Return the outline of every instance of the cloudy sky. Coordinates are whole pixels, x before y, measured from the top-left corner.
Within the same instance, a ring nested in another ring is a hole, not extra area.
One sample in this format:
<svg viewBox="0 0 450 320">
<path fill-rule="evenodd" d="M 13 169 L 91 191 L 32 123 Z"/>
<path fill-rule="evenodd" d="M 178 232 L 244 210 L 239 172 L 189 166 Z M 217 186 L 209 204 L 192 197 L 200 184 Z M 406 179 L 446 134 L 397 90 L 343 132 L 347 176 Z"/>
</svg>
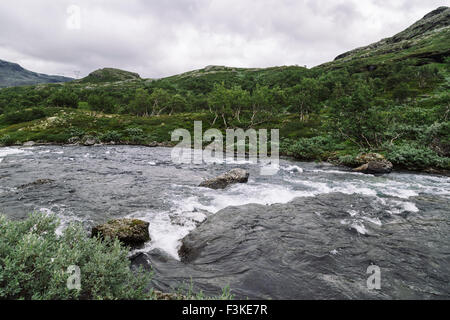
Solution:
<svg viewBox="0 0 450 320">
<path fill-rule="evenodd" d="M 329 61 L 339 54 L 359 46 L 366 45 L 397 33 L 439 6 L 446 5 L 448 1 L 434 0 L 223 0 L 14 0 L 0 0 L 0 59 L 16 62 L 26 68 L 37 72 L 70 76 L 84 76 L 96 69 L 104 67 L 114 67 L 136 72 L 147 78 L 157 78 L 201 68 L 207 65 L 221 65 L 241 67 L 263 67 L 283 65 L 306 65 L 310 67 Z"/>
</svg>

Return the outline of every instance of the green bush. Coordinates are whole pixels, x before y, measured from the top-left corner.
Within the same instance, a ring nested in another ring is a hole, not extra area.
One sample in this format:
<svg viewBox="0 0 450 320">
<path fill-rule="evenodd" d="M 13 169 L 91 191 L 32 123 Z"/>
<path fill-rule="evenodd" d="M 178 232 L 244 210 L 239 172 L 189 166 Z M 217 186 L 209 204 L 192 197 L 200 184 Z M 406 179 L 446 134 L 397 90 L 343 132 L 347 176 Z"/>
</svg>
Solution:
<svg viewBox="0 0 450 320">
<path fill-rule="evenodd" d="M 74 127 L 76 128 L 71 128 L 68 132 L 68 134 L 72 137 L 76 137 L 80 138 L 84 136 L 86 134 L 84 130 L 80 128 L 78 128 Z"/>
<path fill-rule="evenodd" d="M 110 141 L 116 142 L 120 142 L 122 138 L 122 135 L 116 131 L 108 131 L 100 136 L 100 140 L 103 142 L 112 142 Z"/>
<path fill-rule="evenodd" d="M 402 143 L 402 144 L 390 146 L 387 153 L 387 159 L 393 163 L 394 165 L 398 165 L 406 168 L 414 170 L 425 169 L 431 167 L 435 167 L 439 168 L 450 169 L 450 159 L 448 158 L 441 157 L 435 152 L 429 148 L 415 143 Z"/>
<path fill-rule="evenodd" d="M 98 111 L 106 113 L 113 113 L 116 111 L 115 102 L 114 98 L 110 97 L 105 94 L 91 94 L 88 99 L 88 104 L 91 110 L 96 111 Z"/>
<path fill-rule="evenodd" d="M 6 146 L 10 146 L 14 144 L 14 139 L 9 135 L 4 135 L 0 137 L 0 145 Z"/>
<path fill-rule="evenodd" d="M 338 157 L 338 159 L 337 159 L 339 164 L 351 167 L 357 166 L 359 164 L 356 160 L 355 156 L 346 154 L 348 155 L 343 155 Z"/>
<path fill-rule="evenodd" d="M 53 93 L 48 99 L 47 106 L 52 107 L 58 107 L 77 108 L 78 106 L 78 97 L 76 93 L 75 93 L 70 89 L 64 88 Z"/>
<path fill-rule="evenodd" d="M 130 136 L 142 136 L 144 133 L 142 129 L 138 128 L 129 128 L 125 130 L 126 134 Z"/>
<path fill-rule="evenodd" d="M 288 149 L 288 154 L 293 156 L 298 159 L 304 160 L 321 159 L 325 157 L 327 152 L 333 150 L 333 146 L 331 141 L 329 137 L 318 136 L 311 138 L 301 138 L 293 145 Z"/>
<path fill-rule="evenodd" d="M 145 141 L 146 137 L 142 129 L 138 128 L 129 128 L 125 130 L 125 133 L 129 139 L 130 142 L 135 143 L 142 143 Z"/>
<path fill-rule="evenodd" d="M 80 224 L 72 224 L 64 230 L 60 237 L 55 233 L 59 223 L 55 217 L 42 214 L 32 214 L 28 219 L 21 221 L 11 221 L 0 215 L 0 299 L 143 299 L 151 297 L 151 293 L 147 293 L 145 289 L 149 282 L 150 275 L 139 270 L 135 273 L 130 270 L 130 262 L 127 257 L 129 251 L 116 240 L 102 241 L 96 238 L 89 238 Z M 79 290 L 68 288 L 67 283 L 69 277 L 68 268 L 73 265 L 78 266 L 81 272 L 81 286 Z"/>
</svg>

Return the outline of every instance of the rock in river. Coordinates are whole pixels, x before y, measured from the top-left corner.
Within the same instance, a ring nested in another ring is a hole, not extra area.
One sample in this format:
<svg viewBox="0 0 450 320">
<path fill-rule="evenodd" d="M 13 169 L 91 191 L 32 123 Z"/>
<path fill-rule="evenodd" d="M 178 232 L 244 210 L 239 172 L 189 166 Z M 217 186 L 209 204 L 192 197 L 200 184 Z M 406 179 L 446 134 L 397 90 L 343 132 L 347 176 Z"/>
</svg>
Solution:
<svg viewBox="0 0 450 320">
<path fill-rule="evenodd" d="M 29 187 L 42 186 L 40 185 L 50 184 L 54 182 L 54 180 L 50 179 L 39 179 L 35 181 L 30 183 L 24 184 L 17 187 L 20 189 L 24 189 Z"/>
<path fill-rule="evenodd" d="M 126 245 L 134 247 L 141 245 L 145 242 L 151 240 L 148 232 L 149 223 L 141 220 L 135 219 L 115 219 L 117 220 L 112 220 L 105 224 L 96 226 L 92 230 L 92 236 L 98 236 L 103 237 L 116 238 Z"/>
<path fill-rule="evenodd" d="M 383 161 L 372 161 L 365 164 L 357 168 L 353 169 L 353 171 L 358 172 L 369 174 L 386 174 L 391 172 L 393 167 L 392 163 L 386 160 L 381 160 Z"/>
<path fill-rule="evenodd" d="M 358 156 L 356 160 L 363 164 L 352 171 L 359 172 L 369 174 L 386 174 L 392 172 L 393 166 L 391 162 L 385 159 L 382 155 L 375 153 L 369 153 Z"/>
<path fill-rule="evenodd" d="M 249 174 L 245 169 L 236 168 L 214 178 L 203 181 L 200 185 L 202 187 L 207 187 L 213 189 L 225 189 L 228 185 L 238 183 L 248 183 Z"/>
</svg>

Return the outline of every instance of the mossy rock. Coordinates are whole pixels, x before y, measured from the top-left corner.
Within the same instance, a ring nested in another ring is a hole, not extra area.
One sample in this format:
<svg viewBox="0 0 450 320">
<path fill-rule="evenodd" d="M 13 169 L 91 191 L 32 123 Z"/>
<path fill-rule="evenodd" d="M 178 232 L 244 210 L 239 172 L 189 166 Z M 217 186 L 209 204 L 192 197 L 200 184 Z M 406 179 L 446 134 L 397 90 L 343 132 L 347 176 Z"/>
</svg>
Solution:
<svg viewBox="0 0 450 320">
<path fill-rule="evenodd" d="M 130 219 L 127 218 L 123 219 L 118 219 L 109 221 L 105 224 L 96 226 L 92 228 L 92 237 L 96 236 L 102 238 L 109 238 L 114 239 L 116 238 L 124 244 L 133 247 L 140 246 L 146 242 L 151 240 L 148 229 L 149 227 L 149 223 L 138 219 Z"/>
<path fill-rule="evenodd" d="M 364 154 L 360 154 L 355 158 L 355 162 L 360 165 L 365 164 L 369 162 L 377 162 L 385 160 L 385 158 L 383 155 L 376 153 L 362 153 Z"/>
</svg>

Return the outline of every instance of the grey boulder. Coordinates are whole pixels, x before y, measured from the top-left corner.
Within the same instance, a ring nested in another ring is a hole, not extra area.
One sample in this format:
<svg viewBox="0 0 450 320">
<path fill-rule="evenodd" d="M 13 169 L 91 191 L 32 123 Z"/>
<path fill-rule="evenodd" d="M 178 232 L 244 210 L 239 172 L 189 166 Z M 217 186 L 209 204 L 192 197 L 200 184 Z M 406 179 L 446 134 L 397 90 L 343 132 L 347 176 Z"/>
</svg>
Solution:
<svg viewBox="0 0 450 320">
<path fill-rule="evenodd" d="M 246 170 L 238 168 L 229 171 L 214 178 L 203 181 L 199 186 L 201 187 L 205 187 L 213 189 L 225 189 L 228 185 L 238 183 L 248 183 L 249 174 Z"/>
</svg>

